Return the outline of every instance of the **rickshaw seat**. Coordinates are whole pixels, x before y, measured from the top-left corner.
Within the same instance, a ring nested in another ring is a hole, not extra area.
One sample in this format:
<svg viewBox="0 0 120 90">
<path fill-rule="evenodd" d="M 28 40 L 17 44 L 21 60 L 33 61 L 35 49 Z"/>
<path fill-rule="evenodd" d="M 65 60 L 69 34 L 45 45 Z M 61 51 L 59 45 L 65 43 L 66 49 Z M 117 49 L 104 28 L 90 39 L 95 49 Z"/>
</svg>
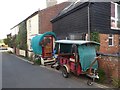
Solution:
<svg viewBox="0 0 120 90">
<path fill-rule="evenodd" d="M 68 59 L 73 62 L 75 62 L 75 59 L 73 58 Z"/>
</svg>

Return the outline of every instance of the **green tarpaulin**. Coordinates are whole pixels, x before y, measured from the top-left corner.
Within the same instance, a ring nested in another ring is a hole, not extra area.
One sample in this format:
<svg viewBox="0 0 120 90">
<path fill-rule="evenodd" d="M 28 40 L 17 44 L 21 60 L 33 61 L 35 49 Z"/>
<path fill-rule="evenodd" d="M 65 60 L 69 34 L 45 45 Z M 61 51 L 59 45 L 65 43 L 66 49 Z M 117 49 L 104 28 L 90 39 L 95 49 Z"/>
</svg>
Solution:
<svg viewBox="0 0 120 90">
<path fill-rule="evenodd" d="M 86 45 L 88 46 L 84 45 L 80 45 L 79 47 L 78 45 L 78 51 L 79 53 L 81 66 L 83 71 L 85 71 L 89 68 L 90 68 L 91 63 L 95 60 L 96 55 L 95 46 L 93 45 Z M 98 63 L 96 62 L 92 67 L 93 69 L 97 68 L 96 69 L 98 68 Z"/>
</svg>

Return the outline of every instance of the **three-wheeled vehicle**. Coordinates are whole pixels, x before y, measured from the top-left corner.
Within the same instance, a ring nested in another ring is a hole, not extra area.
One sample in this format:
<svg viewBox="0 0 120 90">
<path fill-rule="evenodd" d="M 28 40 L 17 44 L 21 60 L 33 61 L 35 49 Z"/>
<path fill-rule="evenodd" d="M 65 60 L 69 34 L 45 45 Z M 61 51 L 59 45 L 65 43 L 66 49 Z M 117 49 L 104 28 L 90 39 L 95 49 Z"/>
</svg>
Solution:
<svg viewBox="0 0 120 90">
<path fill-rule="evenodd" d="M 98 43 L 93 41 L 89 41 L 75 40 L 59 40 L 55 41 L 56 45 L 55 48 L 57 52 L 58 55 L 56 59 L 56 63 L 51 66 L 52 67 L 56 67 L 56 69 L 60 69 L 61 66 L 62 72 L 63 77 L 67 78 L 69 76 L 70 72 L 71 72 L 77 75 L 84 74 L 85 74 L 90 77 L 92 78 L 87 82 L 88 85 L 92 85 L 95 79 L 95 78 L 99 78 L 98 73 L 96 71 L 98 67 L 98 62 L 97 64 L 98 57 L 96 57 L 96 51 L 95 47 L 100 44 Z"/>
</svg>

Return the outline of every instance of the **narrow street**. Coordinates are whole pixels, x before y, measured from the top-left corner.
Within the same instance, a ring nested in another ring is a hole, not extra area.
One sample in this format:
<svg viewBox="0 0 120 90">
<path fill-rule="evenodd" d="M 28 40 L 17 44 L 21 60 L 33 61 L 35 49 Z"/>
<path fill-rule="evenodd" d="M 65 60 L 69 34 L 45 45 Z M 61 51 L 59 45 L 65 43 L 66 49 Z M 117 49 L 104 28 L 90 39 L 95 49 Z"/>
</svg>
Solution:
<svg viewBox="0 0 120 90">
<path fill-rule="evenodd" d="M 2 52 L 2 88 L 100 88 L 100 86 L 95 83 L 93 86 L 89 86 L 86 84 L 87 80 L 83 79 L 73 76 L 72 76 L 69 78 L 63 78 L 61 74 L 61 72 L 59 72 L 53 69 L 47 69 L 47 68 L 36 65 L 31 65 L 31 64 L 26 62 L 22 60 L 19 59 L 21 58 L 18 58 L 14 55 L 9 54 L 4 52 L 3 54 Z"/>
</svg>

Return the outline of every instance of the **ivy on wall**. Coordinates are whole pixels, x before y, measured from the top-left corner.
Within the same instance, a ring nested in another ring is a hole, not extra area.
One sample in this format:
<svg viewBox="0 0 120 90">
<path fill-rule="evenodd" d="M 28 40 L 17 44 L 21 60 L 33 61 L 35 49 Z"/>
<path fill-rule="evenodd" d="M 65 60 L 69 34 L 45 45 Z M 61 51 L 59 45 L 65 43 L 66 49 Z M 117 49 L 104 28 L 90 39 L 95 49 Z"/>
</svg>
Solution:
<svg viewBox="0 0 120 90">
<path fill-rule="evenodd" d="M 16 36 L 18 35 L 14 35 L 11 40 L 12 46 L 12 48 L 17 46 L 15 40 L 16 42 Z"/>
<path fill-rule="evenodd" d="M 19 26 L 19 31 L 17 36 L 16 37 L 16 41 L 15 39 L 16 45 L 16 47 L 23 50 L 27 50 L 27 33 L 26 26 L 26 22 L 22 22 Z"/>
<path fill-rule="evenodd" d="M 100 41 L 99 32 L 92 32 L 90 36 L 90 40 L 93 41 L 100 43 Z M 99 51 L 100 46 L 98 46 L 97 45 L 96 50 Z"/>
</svg>

